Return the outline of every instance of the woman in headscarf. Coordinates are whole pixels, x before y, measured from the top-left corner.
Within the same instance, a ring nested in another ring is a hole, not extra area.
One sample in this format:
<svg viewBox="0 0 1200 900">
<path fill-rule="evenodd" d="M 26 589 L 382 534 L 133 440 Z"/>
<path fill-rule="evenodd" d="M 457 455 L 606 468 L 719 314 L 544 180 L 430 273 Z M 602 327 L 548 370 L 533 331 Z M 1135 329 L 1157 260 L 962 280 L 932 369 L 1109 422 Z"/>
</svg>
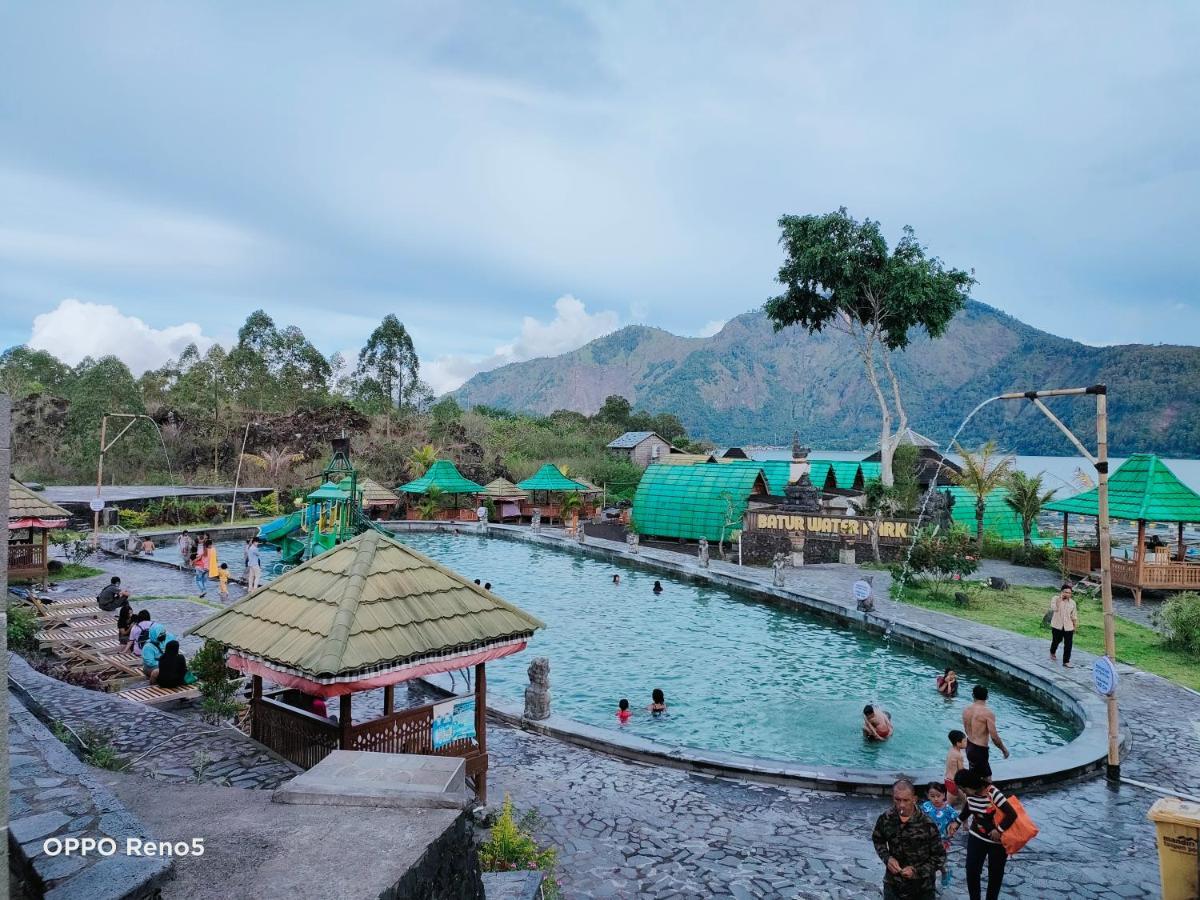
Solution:
<svg viewBox="0 0 1200 900">
<path fill-rule="evenodd" d="M 174 635 L 169 635 L 161 624 L 155 623 L 150 629 L 148 638 L 142 650 L 143 671 L 151 684 L 155 684 L 159 671 L 159 663 L 168 642 L 175 640 Z"/>
<path fill-rule="evenodd" d="M 179 651 L 179 644 L 177 640 L 169 640 L 166 644 L 163 652 L 158 661 L 157 677 L 152 681 L 162 688 L 174 688 L 182 686 L 187 672 L 187 664 L 186 659 Z"/>
</svg>

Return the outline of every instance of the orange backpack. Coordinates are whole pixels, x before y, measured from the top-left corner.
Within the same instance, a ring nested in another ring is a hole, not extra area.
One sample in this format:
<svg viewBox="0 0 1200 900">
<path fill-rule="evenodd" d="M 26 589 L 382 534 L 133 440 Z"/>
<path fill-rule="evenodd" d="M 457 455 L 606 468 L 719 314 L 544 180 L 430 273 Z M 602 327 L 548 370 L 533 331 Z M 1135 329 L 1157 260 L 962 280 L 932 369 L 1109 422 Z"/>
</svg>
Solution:
<svg viewBox="0 0 1200 900">
<path fill-rule="evenodd" d="M 1010 807 L 1016 815 L 1015 822 L 1001 834 L 1001 843 L 1005 848 L 1008 856 L 1013 856 L 1038 834 L 1039 830 L 1027 813 L 1018 799 L 1014 795 L 1009 794 L 1006 799 Z"/>
</svg>

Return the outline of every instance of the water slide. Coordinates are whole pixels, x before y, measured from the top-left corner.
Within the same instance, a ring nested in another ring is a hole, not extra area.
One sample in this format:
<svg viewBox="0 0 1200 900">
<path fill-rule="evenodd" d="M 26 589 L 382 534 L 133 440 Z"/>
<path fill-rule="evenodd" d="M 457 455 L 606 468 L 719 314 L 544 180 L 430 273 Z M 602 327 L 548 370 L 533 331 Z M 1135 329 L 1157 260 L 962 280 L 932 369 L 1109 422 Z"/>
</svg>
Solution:
<svg viewBox="0 0 1200 900">
<path fill-rule="evenodd" d="M 277 544 L 289 535 L 301 528 L 303 511 L 297 511 L 260 526 L 258 534 L 259 540 L 273 544 Z"/>
</svg>

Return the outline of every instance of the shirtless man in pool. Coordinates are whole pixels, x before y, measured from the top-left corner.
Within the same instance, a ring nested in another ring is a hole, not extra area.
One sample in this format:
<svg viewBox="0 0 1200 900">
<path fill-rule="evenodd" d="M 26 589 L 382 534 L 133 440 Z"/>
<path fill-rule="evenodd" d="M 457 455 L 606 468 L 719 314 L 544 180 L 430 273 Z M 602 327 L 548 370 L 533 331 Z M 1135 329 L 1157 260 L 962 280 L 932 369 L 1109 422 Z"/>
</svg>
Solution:
<svg viewBox="0 0 1200 900">
<path fill-rule="evenodd" d="M 962 719 L 965 733 L 967 737 L 966 756 L 969 768 L 977 772 L 990 781 L 992 772 L 989 762 L 989 743 L 994 743 L 1001 751 L 1005 759 L 1010 755 L 998 733 L 994 711 L 987 705 L 988 691 L 984 685 L 976 685 L 973 690 L 974 701 L 963 710 Z"/>
</svg>

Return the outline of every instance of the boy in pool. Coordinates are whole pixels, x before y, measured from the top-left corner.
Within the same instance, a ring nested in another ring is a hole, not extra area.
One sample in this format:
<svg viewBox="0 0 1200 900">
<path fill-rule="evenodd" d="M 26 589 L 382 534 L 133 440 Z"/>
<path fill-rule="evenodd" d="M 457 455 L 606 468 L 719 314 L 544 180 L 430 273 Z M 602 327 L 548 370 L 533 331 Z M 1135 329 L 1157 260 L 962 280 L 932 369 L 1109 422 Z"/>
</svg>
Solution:
<svg viewBox="0 0 1200 900">
<path fill-rule="evenodd" d="M 931 782 L 927 789 L 927 800 L 921 804 L 921 810 L 937 825 L 944 848 L 949 851 L 952 838 L 961 825 L 957 810 L 947 802 L 947 794 L 945 785 L 938 782 Z M 941 883 L 944 888 L 951 881 L 951 872 L 948 866 L 943 870 Z"/>
<path fill-rule="evenodd" d="M 621 725 L 626 724 L 632 716 L 628 699 L 622 698 L 619 702 L 616 715 Z"/>
<path fill-rule="evenodd" d="M 651 713 L 656 716 L 666 711 L 667 707 L 665 700 L 664 692 L 658 688 L 652 690 L 652 702 L 648 708 Z"/>
<path fill-rule="evenodd" d="M 892 735 L 893 728 L 889 712 L 881 708 L 877 709 L 871 705 L 866 705 L 863 710 L 863 719 L 862 730 L 864 735 L 868 740 L 885 741 Z"/>
</svg>

